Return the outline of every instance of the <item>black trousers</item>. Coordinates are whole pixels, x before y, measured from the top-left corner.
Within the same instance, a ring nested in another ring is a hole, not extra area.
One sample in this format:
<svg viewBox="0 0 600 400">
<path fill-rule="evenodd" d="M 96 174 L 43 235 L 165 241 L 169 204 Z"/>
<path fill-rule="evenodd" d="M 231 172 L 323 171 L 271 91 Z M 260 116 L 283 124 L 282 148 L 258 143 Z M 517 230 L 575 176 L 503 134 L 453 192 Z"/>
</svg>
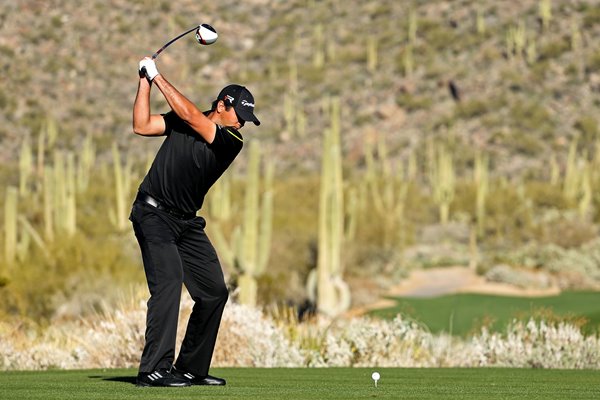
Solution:
<svg viewBox="0 0 600 400">
<path fill-rule="evenodd" d="M 225 284 L 222 270 L 215 250 L 204 231 L 206 221 L 200 217 L 184 220 L 175 217 L 146 203 L 135 201 L 130 217 L 140 247 L 150 295 L 148 303 L 144 350 L 141 357 L 139 372 L 151 372 L 160 368 L 169 368 L 174 364 L 176 336 L 182 287 L 183 282 L 195 302 L 175 366 L 179 369 L 202 377 L 208 373 L 222 315 L 228 296 L 228 290 Z"/>
</svg>

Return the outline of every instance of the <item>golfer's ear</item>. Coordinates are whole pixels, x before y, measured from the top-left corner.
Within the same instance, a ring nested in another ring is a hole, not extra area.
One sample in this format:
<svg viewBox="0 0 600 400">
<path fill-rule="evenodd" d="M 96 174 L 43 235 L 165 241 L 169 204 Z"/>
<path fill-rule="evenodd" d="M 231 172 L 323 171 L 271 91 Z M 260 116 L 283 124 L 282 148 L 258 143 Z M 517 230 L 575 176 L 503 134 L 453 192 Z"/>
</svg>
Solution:
<svg viewBox="0 0 600 400">
<path fill-rule="evenodd" d="M 217 105 L 217 112 L 220 113 L 226 110 L 225 102 L 222 100 L 218 100 Z"/>
</svg>

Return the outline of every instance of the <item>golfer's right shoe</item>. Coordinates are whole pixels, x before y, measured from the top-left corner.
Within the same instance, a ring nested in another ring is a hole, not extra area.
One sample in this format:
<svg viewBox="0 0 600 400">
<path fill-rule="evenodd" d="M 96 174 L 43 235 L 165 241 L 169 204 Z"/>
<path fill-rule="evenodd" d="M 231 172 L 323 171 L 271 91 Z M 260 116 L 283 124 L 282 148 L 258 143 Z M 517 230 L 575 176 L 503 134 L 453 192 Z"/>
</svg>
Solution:
<svg viewBox="0 0 600 400">
<path fill-rule="evenodd" d="M 183 379 L 185 379 L 193 385 L 210 386 L 222 386 L 226 385 L 226 380 L 221 378 L 215 377 L 210 375 L 202 376 L 197 376 L 185 371 L 178 370 L 174 365 L 171 370 L 174 376 Z"/>
<path fill-rule="evenodd" d="M 183 387 L 191 385 L 190 381 L 186 379 L 182 379 L 173 375 L 169 370 L 165 369 L 159 369 L 149 373 L 139 372 L 137 378 L 137 386 L 148 387 L 146 386 L 165 387 Z"/>
</svg>

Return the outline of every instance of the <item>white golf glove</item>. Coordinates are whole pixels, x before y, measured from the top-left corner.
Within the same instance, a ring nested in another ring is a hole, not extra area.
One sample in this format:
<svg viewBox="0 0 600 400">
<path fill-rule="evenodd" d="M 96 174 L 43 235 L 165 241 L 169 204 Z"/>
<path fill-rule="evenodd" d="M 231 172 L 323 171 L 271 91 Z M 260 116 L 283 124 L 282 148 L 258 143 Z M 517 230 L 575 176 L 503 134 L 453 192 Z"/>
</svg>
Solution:
<svg viewBox="0 0 600 400">
<path fill-rule="evenodd" d="M 141 73 L 145 73 L 146 76 L 149 81 L 152 81 L 159 73 L 155 63 L 151 58 L 146 57 L 139 62 L 139 70 Z"/>
</svg>

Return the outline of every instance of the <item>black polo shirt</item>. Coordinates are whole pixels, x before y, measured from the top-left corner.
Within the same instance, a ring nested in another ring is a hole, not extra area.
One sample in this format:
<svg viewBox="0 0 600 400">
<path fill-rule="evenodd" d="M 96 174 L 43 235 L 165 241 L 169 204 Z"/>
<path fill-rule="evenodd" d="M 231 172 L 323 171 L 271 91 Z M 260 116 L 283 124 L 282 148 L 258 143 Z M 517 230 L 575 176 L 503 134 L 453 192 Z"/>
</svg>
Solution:
<svg viewBox="0 0 600 400">
<path fill-rule="evenodd" d="M 163 115 L 166 125 L 165 133 L 166 137 L 157 154 L 147 174 L 141 184 L 138 190 L 145 192 L 167 206 L 178 209 L 186 213 L 194 213 L 201 208 L 206 194 L 211 187 L 229 166 L 242 149 L 243 143 L 243 138 L 239 132 L 233 128 L 217 126 L 216 134 L 212 143 L 208 143 L 187 124 L 172 111 Z"/>
</svg>

